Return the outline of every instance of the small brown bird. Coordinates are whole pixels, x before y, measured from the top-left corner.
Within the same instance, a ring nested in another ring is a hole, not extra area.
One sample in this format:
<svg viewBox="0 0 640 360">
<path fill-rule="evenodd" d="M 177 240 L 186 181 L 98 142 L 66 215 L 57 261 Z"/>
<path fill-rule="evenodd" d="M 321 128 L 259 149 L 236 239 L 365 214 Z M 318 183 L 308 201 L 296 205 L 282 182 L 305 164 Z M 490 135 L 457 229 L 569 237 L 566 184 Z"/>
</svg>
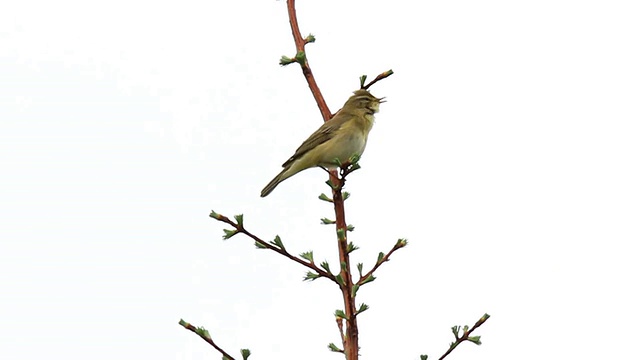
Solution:
<svg viewBox="0 0 640 360">
<path fill-rule="evenodd" d="M 294 155 L 282 165 L 284 169 L 261 191 L 261 198 L 269 195 L 278 184 L 299 172 L 312 167 L 321 166 L 327 168 L 335 168 L 335 158 L 339 159 L 343 163 L 347 161 L 354 155 L 361 156 L 366 146 L 368 135 L 374 123 L 374 113 L 378 112 L 380 103 L 384 102 L 383 98 L 377 98 L 364 89 L 354 91 L 354 95 L 349 98 L 344 105 L 331 119 L 327 121 L 306 140 L 302 144 L 296 151 Z"/>
</svg>

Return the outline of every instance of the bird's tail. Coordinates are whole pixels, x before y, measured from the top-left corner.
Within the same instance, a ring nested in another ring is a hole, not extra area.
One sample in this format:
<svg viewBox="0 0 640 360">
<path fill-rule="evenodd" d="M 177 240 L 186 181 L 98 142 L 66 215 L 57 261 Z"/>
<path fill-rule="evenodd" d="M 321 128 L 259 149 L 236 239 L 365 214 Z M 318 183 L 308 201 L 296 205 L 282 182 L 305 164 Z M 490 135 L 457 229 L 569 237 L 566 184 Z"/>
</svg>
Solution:
<svg viewBox="0 0 640 360">
<path fill-rule="evenodd" d="M 288 167 L 284 169 L 279 173 L 279 174 L 268 183 L 262 191 L 261 193 L 261 197 L 265 197 L 271 193 L 279 183 L 285 180 L 294 174 L 287 173 L 290 168 Z"/>
</svg>

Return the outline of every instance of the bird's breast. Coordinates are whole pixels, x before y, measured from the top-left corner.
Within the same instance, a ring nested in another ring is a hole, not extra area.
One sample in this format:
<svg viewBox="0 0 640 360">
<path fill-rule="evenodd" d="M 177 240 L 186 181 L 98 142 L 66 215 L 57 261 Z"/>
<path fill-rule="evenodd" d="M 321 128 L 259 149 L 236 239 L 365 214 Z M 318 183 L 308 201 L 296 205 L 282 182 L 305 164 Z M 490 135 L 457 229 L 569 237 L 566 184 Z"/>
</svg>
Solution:
<svg viewBox="0 0 640 360">
<path fill-rule="evenodd" d="M 335 167 L 335 163 L 334 161 L 337 157 L 343 163 L 349 160 L 354 155 L 362 155 L 363 152 L 366 146 L 367 138 L 365 133 L 359 129 L 351 129 L 351 131 L 346 131 L 344 132 L 325 144 L 327 145 L 320 161 L 320 165 L 327 167 Z"/>
</svg>

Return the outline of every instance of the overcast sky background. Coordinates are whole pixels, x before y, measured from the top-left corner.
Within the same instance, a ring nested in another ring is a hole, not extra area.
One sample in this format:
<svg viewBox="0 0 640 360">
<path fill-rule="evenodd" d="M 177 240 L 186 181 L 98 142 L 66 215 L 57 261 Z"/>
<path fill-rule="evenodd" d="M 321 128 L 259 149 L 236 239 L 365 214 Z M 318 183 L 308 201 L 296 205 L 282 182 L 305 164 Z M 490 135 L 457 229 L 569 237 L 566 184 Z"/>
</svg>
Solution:
<svg viewBox="0 0 640 360">
<path fill-rule="evenodd" d="M 278 233 L 291 253 L 314 250 L 316 259 L 326 259 L 338 270 L 333 227 L 318 224 L 321 217 L 332 217 L 332 207 L 316 198 L 327 190 L 325 172 L 314 168 L 285 181 L 266 199 L 258 194 L 294 150 L 322 121 L 298 66 L 279 67 L 279 57 L 295 53 L 284 1 L 24 1 L 4 4 L 0 13 L 0 314 L 0 357 L 8 359 L 216 359 L 220 357 L 209 345 L 177 324 L 181 318 L 208 329 L 217 343 L 239 358 L 239 348 L 250 348 L 255 359 L 341 359 L 325 349 L 328 342 L 340 343 L 332 311 L 342 307 L 338 289 L 327 281 L 301 282 L 305 269 L 271 252 L 256 249 L 243 235 L 222 242 L 223 225 L 208 217 L 211 209 L 228 216 L 244 213 L 246 228 L 268 241 Z M 450 359 L 630 359 L 640 357 L 633 327 L 639 323 L 640 227 L 640 10 L 636 1 L 448 1 L 298 0 L 301 32 L 316 34 L 317 42 L 307 47 L 310 64 L 332 112 L 338 110 L 358 84 L 358 76 L 393 69 L 396 74 L 372 87 L 372 94 L 385 97 L 359 170 L 348 177 L 347 220 L 356 227 L 349 238 L 362 248 L 352 258 L 371 268 L 379 251 L 388 251 L 399 237 L 410 242 L 377 272 L 378 279 L 360 290 L 358 300 L 372 307 L 359 317 L 362 359 L 417 359 L 420 353 L 438 359 L 453 339 L 450 326 L 472 324 L 485 312 L 493 317 L 477 331 L 484 345 L 462 344 Z"/>
</svg>

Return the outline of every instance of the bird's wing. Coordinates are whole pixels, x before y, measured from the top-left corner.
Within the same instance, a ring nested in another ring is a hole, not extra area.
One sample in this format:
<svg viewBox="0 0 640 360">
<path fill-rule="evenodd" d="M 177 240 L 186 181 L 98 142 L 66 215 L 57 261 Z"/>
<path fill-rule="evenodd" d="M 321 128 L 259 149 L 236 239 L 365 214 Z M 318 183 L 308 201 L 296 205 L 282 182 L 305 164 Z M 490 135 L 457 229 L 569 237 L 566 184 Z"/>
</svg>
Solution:
<svg viewBox="0 0 640 360">
<path fill-rule="evenodd" d="M 346 114 L 341 114 L 339 111 L 334 117 L 327 121 L 304 141 L 291 158 L 290 158 L 281 166 L 286 167 L 296 160 L 300 158 L 309 151 L 332 138 L 336 132 L 345 122 L 350 117 Z"/>
</svg>

